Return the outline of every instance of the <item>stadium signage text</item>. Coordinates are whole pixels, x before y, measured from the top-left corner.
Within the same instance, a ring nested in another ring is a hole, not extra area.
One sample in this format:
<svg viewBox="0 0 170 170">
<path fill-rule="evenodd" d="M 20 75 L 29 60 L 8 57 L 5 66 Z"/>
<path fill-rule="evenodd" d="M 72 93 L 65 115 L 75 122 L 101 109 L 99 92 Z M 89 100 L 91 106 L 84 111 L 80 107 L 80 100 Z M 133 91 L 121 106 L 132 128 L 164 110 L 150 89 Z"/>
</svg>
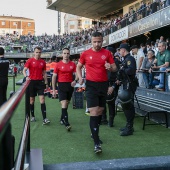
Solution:
<svg viewBox="0 0 170 170">
<path fill-rule="evenodd" d="M 129 37 L 132 37 L 138 35 L 142 33 L 144 33 L 148 31 L 150 31 L 159 27 L 160 25 L 160 13 L 156 13 L 154 14 L 153 14 L 149 17 L 147 17 L 135 23 L 130 25 L 129 28 Z"/>
<path fill-rule="evenodd" d="M 128 38 L 128 27 L 126 27 L 124 28 L 119 30 L 109 35 L 109 44 L 113 44 L 117 42 L 121 41 Z"/>
</svg>

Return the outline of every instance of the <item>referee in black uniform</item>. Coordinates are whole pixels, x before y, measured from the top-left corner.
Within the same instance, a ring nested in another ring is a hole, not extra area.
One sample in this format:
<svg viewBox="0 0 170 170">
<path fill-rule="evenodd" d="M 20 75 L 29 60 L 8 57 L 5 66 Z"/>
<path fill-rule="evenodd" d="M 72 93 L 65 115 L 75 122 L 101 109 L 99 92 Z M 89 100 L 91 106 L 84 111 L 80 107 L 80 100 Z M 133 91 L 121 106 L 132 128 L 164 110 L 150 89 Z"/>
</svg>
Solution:
<svg viewBox="0 0 170 170">
<path fill-rule="evenodd" d="M 7 98 L 6 95 L 8 83 L 8 74 L 9 64 L 9 60 L 4 58 L 4 50 L 1 46 L 0 48 L 0 105 L 1 107 L 3 103 L 6 102 Z"/>
</svg>

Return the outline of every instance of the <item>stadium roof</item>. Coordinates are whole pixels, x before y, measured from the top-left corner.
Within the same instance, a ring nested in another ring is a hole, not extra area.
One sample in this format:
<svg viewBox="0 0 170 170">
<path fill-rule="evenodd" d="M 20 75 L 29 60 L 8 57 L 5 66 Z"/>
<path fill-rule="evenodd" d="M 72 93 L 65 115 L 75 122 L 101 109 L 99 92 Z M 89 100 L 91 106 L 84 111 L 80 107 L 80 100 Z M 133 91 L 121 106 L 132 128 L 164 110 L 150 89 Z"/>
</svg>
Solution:
<svg viewBox="0 0 170 170">
<path fill-rule="evenodd" d="M 109 14 L 114 11 L 121 9 L 125 6 L 131 3 L 137 1 L 135 0 L 56 0 L 48 6 L 47 9 L 55 10 L 66 13 L 72 14 L 89 18 L 94 19 L 98 19 Z M 48 3 L 48 0 L 47 1 Z"/>
</svg>

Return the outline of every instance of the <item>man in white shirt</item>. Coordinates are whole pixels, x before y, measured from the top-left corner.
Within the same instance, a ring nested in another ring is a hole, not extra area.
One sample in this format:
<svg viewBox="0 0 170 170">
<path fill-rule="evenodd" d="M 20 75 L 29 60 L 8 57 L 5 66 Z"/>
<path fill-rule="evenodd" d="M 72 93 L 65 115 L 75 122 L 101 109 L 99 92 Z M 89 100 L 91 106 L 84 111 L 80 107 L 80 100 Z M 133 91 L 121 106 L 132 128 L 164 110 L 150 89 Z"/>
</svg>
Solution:
<svg viewBox="0 0 170 170">
<path fill-rule="evenodd" d="M 138 49 L 138 46 L 137 45 L 133 45 L 131 48 L 131 55 L 135 58 L 136 62 L 137 69 L 136 72 L 138 73 L 142 66 L 142 63 L 145 56 L 142 50 Z M 144 86 L 143 78 L 141 73 L 139 73 L 138 76 L 139 86 L 142 87 Z"/>
</svg>

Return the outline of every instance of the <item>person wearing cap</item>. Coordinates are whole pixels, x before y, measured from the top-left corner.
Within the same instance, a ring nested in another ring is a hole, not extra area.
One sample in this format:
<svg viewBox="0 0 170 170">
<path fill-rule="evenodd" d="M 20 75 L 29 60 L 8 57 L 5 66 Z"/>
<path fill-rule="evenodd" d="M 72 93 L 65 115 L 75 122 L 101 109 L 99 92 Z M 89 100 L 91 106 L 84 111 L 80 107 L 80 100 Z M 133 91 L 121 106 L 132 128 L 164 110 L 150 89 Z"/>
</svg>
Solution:
<svg viewBox="0 0 170 170">
<path fill-rule="evenodd" d="M 130 48 L 128 44 L 126 43 L 120 45 L 120 55 L 124 58 L 124 62 L 123 60 L 122 65 L 119 70 L 120 77 L 120 81 L 122 81 L 123 89 L 126 89 L 131 92 L 131 97 L 132 101 L 133 102 L 129 103 L 128 108 L 124 107 L 125 106 L 121 104 L 126 118 L 126 126 L 120 129 L 120 134 L 121 136 L 125 136 L 132 135 L 134 131 L 133 125 L 134 123 L 135 111 L 134 104 L 133 100 L 135 92 L 137 87 L 137 82 L 138 84 L 136 77 L 136 62 L 134 58 L 130 54 Z M 119 95 L 118 96 L 119 98 Z"/>
<path fill-rule="evenodd" d="M 108 124 L 109 127 L 113 127 L 114 120 L 115 114 L 115 101 L 117 97 L 119 86 L 116 82 L 117 80 L 117 72 L 109 72 L 108 70 L 108 88 L 106 102 L 108 104 L 109 116 L 109 121 L 107 121 L 107 114 L 106 114 L 107 112 L 106 105 L 105 108 L 102 114 L 102 119 L 101 124 Z M 119 69 L 119 65 L 121 62 L 114 56 L 113 56 L 114 60 L 117 67 L 117 69 Z M 112 53 L 112 56 L 114 53 L 114 48 L 109 46 L 105 49 L 108 50 Z"/>
<path fill-rule="evenodd" d="M 144 84 L 143 77 L 141 73 L 138 73 L 142 66 L 142 63 L 145 57 L 145 55 L 143 51 L 137 48 L 139 47 L 136 45 L 134 45 L 131 47 L 132 55 L 135 59 L 136 60 L 136 64 L 137 70 L 136 71 L 138 74 L 139 85 L 141 88 Z"/>
<path fill-rule="evenodd" d="M 83 52 L 80 57 L 79 61 L 77 65 L 77 75 L 79 79 L 79 84 L 82 85 L 83 83 L 82 73 L 81 68 L 82 68 L 84 64 L 86 68 L 86 92 L 87 108 L 89 108 L 90 114 L 90 127 L 92 136 L 94 140 L 94 150 L 95 154 L 103 152 L 100 144 L 99 133 L 99 129 L 101 121 L 102 115 L 102 113 L 106 104 L 106 100 L 108 87 L 108 81 L 107 70 L 112 71 L 116 71 L 117 69 L 112 55 L 111 52 L 102 48 L 103 37 L 101 33 L 99 32 L 94 32 L 92 35 L 92 48 L 89 49 Z"/>
</svg>

